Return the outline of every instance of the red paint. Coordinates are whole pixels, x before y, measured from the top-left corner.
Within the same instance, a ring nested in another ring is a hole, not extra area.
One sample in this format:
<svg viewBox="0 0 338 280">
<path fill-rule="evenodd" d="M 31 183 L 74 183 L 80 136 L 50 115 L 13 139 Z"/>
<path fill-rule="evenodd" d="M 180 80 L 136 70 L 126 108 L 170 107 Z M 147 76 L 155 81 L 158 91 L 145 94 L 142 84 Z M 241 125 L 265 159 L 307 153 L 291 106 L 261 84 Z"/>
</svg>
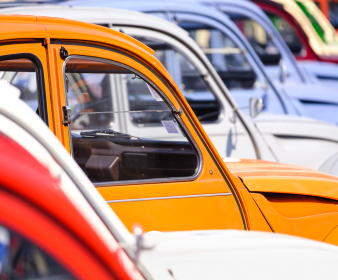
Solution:
<svg viewBox="0 0 338 280">
<path fill-rule="evenodd" d="M 58 179 L 52 177 L 48 169 L 40 164 L 35 158 L 22 147 L 4 135 L 0 133 L 0 221 L 37 244 L 43 249 L 61 262 L 71 271 L 82 279 L 131 279 L 132 271 L 127 271 L 126 266 L 131 262 L 117 243 L 116 247 L 121 249 L 111 253 L 78 211 L 71 203 L 60 189 Z"/>
</svg>

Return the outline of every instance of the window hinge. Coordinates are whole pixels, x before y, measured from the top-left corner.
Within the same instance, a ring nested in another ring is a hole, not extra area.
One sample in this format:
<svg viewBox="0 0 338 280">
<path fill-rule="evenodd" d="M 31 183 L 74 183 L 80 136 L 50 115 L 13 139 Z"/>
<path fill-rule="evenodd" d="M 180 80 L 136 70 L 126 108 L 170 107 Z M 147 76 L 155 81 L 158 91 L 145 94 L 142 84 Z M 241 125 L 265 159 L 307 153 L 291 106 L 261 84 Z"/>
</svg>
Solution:
<svg viewBox="0 0 338 280">
<path fill-rule="evenodd" d="M 63 124 L 66 125 L 70 124 L 71 122 L 71 108 L 68 106 L 64 106 L 62 107 L 63 117 Z"/>
<path fill-rule="evenodd" d="M 183 111 L 182 108 L 177 109 L 179 110 L 175 109 L 174 108 L 172 112 L 174 113 L 172 114 L 178 114 L 176 115 L 182 116 L 183 115 Z"/>
</svg>

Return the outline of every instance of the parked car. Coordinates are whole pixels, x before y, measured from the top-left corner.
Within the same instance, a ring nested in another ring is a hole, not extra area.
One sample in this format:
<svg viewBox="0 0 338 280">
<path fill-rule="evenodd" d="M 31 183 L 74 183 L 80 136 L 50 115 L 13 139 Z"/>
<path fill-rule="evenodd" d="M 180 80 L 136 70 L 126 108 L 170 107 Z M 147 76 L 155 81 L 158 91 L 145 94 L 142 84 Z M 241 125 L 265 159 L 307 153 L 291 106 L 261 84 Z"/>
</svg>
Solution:
<svg viewBox="0 0 338 280">
<path fill-rule="evenodd" d="M 0 85 L 0 202 L 0 279 L 144 279 L 132 260 L 128 254 L 128 246 L 125 251 L 120 244 L 134 245 L 134 239 L 121 222 L 93 187 L 91 183 L 60 143 L 42 121 L 24 102 L 19 99 L 20 91 L 16 88 L 2 81 Z M 134 252 L 129 249 L 129 254 Z"/>
<path fill-rule="evenodd" d="M 151 231 L 222 229 L 245 229 L 285 233 L 335 243 L 337 231 L 338 217 L 336 202 L 337 177 L 305 168 L 254 160 L 240 160 L 225 164 L 177 86 L 163 66 L 153 55 L 153 50 L 136 40 L 122 33 L 95 25 L 64 19 L 34 16 L 2 15 L 0 19 L 1 30 L 11 30 L 1 38 L 14 43 L 0 47 L 1 69 L 6 72 L 15 70 L 23 75 L 36 74 L 38 102 L 37 113 L 66 147 L 80 167 L 94 184 L 105 200 L 130 231 L 135 223 L 140 223 L 146 232 Z M 110 81 L 118 80 L 120 76 L 124 77 L 112 96 L 108 88 Z M 118 102 L 131 103 L 127 111 L 110 107 Z M 136 123 L 130 133 L 120 129 L 126 121 Z M 22 91 L 26 101 L 30 99 L 34 85 L 29 85 L 26 92 Z M 122 89 L 127 87 L 132 93 L 129 98 Z M 170 135 L 162 139 L 157 135 L 163 135 L 164 130 Z M 128 12 L 131 17 L 137 13 Z M 153 100 L 149 107 L 148 99 Z"/>
<path fill-rule="evenodd" d="M 311 1 L 303 0 L 305 1 L 281 0 L 275 1 L 257 0 L 252 1 L 262 8 L 265 13 L 269 16 L 297 59 L 302 60 L 316 60 L 337 63 L 338 59 L 337 35 L 335 30 L 330 23 L 320 11 L 316 5 Z"/>
<path fill-rule="evenodd" d="M 272 106 L 268 106 L 258 117 L 245 119 L 238 110 L 238 106 L 245 112 L 249 111 L 249 98 L 253 97 L 251 92 L 256 92 L 256 97 L 269 96 L 266 102 L 271 102 L 281 109 L 285 103 L 291 111 L 298 101 L 291 102 L 277 91 L 270 82 L 267 86 L 266 91 L 260 87 L 252 89 L 233 89 L 232 95 L 242 106 L 237 105 L 229 95 L 228 91 L 199 47 L 180 29 L 166 22 L 144 15 L 112 10 L 110 15 L 107 9 L 94 8 L 42 6 L 22 9 L 3 9 L 2 13 L 19 13 L 49 15 L 62 14 L 71 18 L 97 23 L 99 18 L 102 25 L 111 26 L 112 19 L 114 19 L 114 28 L 143 41 L 156 50 L 155 54 L 166 67 L 172 75 L 222 157 L 256 158 L 300 165 L 316 169 L 333 174 L 338 174 L 337 160 L 338 154 L 336 133 L 336 128 L 330 125 L 303 118 L 287 115 L 275 115 L 268 113 Z M 265 83 L 265 79 L 269 80 L 259 59 L 245 39 L 242 44 L 235 33 L 230 33 L 228 28 L 223 31 L 236 41 L 238 49 L 242 49 L 245 55 L 242 59 L 252 63 L 252 70 L 259 84 Z M 206 19 L 210 25 L 215 11 L 202 6 L 205 15 L 209 10 L 211 16 Z M 150 6 L 159 12 L 163 4 L 159 3 Z M 134 129 L 131 123 L 126 125 L 126 132 L 131 133 Z M 195 18 L 204 19 L 197 12 L 200 8 L 194 10 Z M 196 82 L 199 87 L 194 88 L 189 81 Z M 217 13 L 221 20 L 225 18 L 224 14 Z M 230 27 L 236 28 L 231 21 L 227 20 Z M 186 13 L 171 13 L 181 17 Z M 158 134 L 161 139 L 168 136 L 164 134 Z M 210 119 L 203 119 L 206 113 L 215 115 L 206 115 Z M 192 70 L 186 71 L 187 63 Z M 178 9 L 185 5 L 174 5 Z M 141 7 L 142 2 L 138 2 L 137 8 Z M 284 102 L 277 103 L 280 97 Z M 235 113 L 239 118 L 233 119 Z M 302 104 L 298 104 L 298 108 L 302 108 Z M 126 106 L 123 111 L 130 110 Z M 156 23 L 157 29 L 152 28 Z M 203 81 L 207 81 L 203 88 Z M 218 28 L 220 24 L 214 23 Z M 188 5 L 189 10 L 193 9 Z M 134 18 L 133 22 L 129 18 Z"/>
<path fill-rule="evenodd" d="M 0 199 L 1 203 L 0 214 L 0 279 L 7 279 L 165 279 L 221 279 L 227 277 L 242 279 L 254 276 L 264 280 L 279 277 L 317 279 L 322 276 L 333 278 L 336 273 L 336 265 L 338 258 L 338 248 L 334 246 L 301 238 L 269 233 L 227 230 L 221 231 L 200 231 L 140 234 L 140 228 L 136 226 L 134 237 L 127 231 L 113 212 L 108 207 L 78 166 L 43 122 L 25 103 L 18 98 L 20 92 L 8 83 L 0 82 Z M 283 262 L 283 271 L 275 275 Z M 238 269 L 245 262 L 246 269 Z"/>
<path fill-rule="evenodd" d="M 337 91 L 338 73 L 338 65 L 334 63 L 310 60 L 312 61 L 304 60 L 296 61 L 293 54 L 286 43 L 269 18 L 257 5 L 249 1 L 241 1 L 225 0 L 219 1 L 209 0 L 211 1 L 204 0 L 203 3 L 216 8 L 225 13 L 233 20 L 252 46 L 264 65 L 267 73 L 272 80 L 276 83 L 280 83 L 281 88 L 284 84 L 295 85 L 299 86 L 299 92 L 309 92 L 307 95 L 308 100 L 301 99 L 305 104 L 314 103 L 319 103 L 329 105 L 338 102 L 333 98 L 330 103 L 326 100 L 319 100 L 324 97 L 317 93 L 326 91 L 316 84 L 324 84 L 334 87 Z M 290 49 L 292 47 L 289 42 Z"/>
</svg>

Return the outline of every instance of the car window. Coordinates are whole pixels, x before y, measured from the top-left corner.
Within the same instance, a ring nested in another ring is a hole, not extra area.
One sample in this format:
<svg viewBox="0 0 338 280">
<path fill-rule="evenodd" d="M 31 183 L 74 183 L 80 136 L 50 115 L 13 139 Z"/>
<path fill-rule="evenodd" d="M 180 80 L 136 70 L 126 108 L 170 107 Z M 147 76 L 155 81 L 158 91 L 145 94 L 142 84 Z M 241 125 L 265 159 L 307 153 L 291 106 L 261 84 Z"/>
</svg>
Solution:
<svg viewBox="0 0 338 280">
<path fill-rule="evenodd" d="M 37 79 L 38 77 L 37 72 L 37 68 L 34 63 L 30 60 L 25 58 L 17 58 L 19 59 L 4 60 L 0 61 L 0 79 L 5 81 L 11 84 L 19 89 L 21 93 L 20 98 L 32 109 L 43 118 L 46 123 L 46 114 L 48 113 L 42 111 L 45 109 L 44 102 L 42 95 L 43 93 L 39 91 Z"/>
<path fill-rule="evenodd" d="M 53 258 L 50 256 L 40 248 L 18 234 L 1 225 L 0 226 L 0 280 L 16 279 L 27 280 L 39 279 L 50 280 L 66 280 L 75 279 L 68 271 Z"/>
<path fill-rule="evenodd" d="M 329 15 L 330 21 L 334 28 L 338 28 L 338 2 L 330 1 L 329 2 Z"/>
<path fill-rule="evenodd" d="M 305 50 L 303 45 L 301 41 L 298 37 L 295 31 L 291 25 L 284 19 L 278 15 L 270 12 L 265 13 L 267 14 L 270 19 L 277 30 L 280 34 L 291 51 L 294 55 L 299 55 L 304 56 L 305 54 Z"/>
<path fill-rule="evenodd" d="M 153 39 L 134 36 L 134 37 L 155 50 L 155 55 L 166 68 L 174 79 L 183 94 L 199 120 L 202 122 L 213 122 L 218 120 L 221 114 L 221 105 L 208 85 L 202 76 L 192 62 L 187 57 L 182 54 L 182 52 L 171 45 L 160 41 L 156 41 Z"/>
<path fill-rule="evenodd" d="M 228 14 L 230 17 L 241 31 L 249 42 L 261 60 L 264 65 L 278 65 L 280 62 L 281 56 L 277 48 L 270 37 L 266 32 L 264 28 L 257 22 L 247 17 L 236 14 Z"/>
<path fill-rule="evenodd" d="M 206 55 L 225 84 L 230 89 L 247 89 L 254 88 L 257 77 L 241 50 L 232 39 L 219 30 L 213 28 L 206 25 L 192 22 L 180 22 L 179 26 L 188 31 L 190 36 L 196 41 Z"/>
<path fill-rule="evenodd" d="M 93 183 L 115 182 L 130 180 L 159 179 L 175 177 L 186 177 L 193 176 L 198 170 L 198 159 L 196 151 L 188 139 L 185 132 L 166 101 L 162 98 L 160 93 L 150 81 L 146 81 L 140 74 L 126 66 L 107 61 L 103 62 L 89 59 L 74 58 L 68 60 L 65 69 L 65 86 L 67 94 L 67 102 L 71 109 L 72 116 L 70 125 L 73 154 L 74 158 Z M 121 105 L 114 103 L 114 95 L 119 98 L 121 104 L 123 100 L 128 100 L 127 108 L 121 109 Z M 132 136 L 119 128 L 122 121 L 127 124 L 126 131 L 136 131 Z"/>
</svg>

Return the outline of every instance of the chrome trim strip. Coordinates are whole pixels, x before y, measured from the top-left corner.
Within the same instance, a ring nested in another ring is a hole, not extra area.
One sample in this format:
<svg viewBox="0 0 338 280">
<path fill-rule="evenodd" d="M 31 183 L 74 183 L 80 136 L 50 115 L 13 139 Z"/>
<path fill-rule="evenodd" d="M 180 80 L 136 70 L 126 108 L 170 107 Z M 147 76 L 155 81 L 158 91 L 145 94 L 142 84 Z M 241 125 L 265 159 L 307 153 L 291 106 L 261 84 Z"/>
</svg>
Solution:
<svg viewBox="0 0 338 280">
<path fill-rule="evenodd" d="M 162 197 L 148 198 L 141 198 L 133 199 L 115 200 L 111 200 L 105 202 L 109 203 L 130 202 L 143 201 L 159 200 L 174 199 L 188 198 L 203 197 L 223 196 L 228 196 L 233 194 L 231 193 L 217 193 L 213 194 L 203 194 L 193 195 L 175 196 Z"/>
</svg>

